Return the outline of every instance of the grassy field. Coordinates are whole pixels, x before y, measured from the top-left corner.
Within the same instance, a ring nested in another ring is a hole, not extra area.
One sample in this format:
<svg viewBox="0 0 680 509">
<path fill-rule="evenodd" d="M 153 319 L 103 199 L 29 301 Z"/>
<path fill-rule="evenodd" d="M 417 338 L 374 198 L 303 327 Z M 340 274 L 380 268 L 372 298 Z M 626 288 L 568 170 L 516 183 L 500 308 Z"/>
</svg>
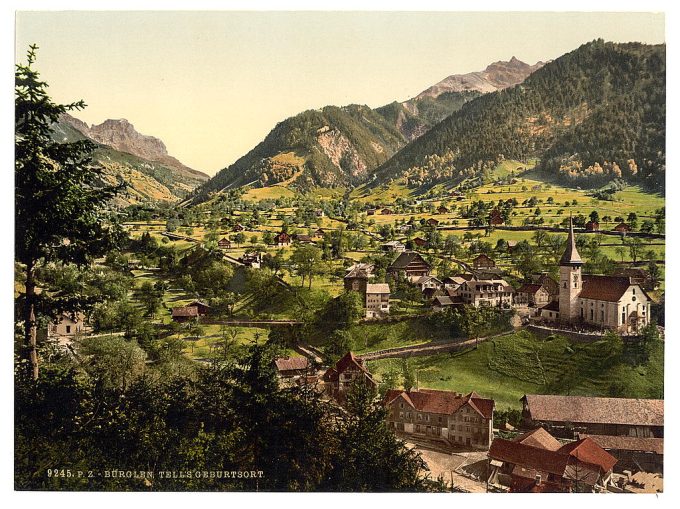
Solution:
<svg viewBox="0 0 680 509">
<path fill-rule="evenodd" d="M 663 397 L 663 346 L 659 345 L 653 349 L 647 362 L 636 365 L 627 354 L 612 358 L 609 354 L 609 349 L 604 341 L 587 344 L 571 343 L 563 338 L 541 340 L 524 332 L 480 344 L 478 348 L 458 353 L 448 353 L 409 359 L 410 365 L 416 370 L 420 387 L 467 392 L 474 390 L 482 395 L 495 399 L 497 408 L 520 408 L 519 399 L 526 393 L 547 393 L 598 396 L 611 396 L 653 398 Z M 401 359 L 385 359 L 368 362 L 369 369 L 379 378 L 390 369 L 401 371 Z"/>
</svg>

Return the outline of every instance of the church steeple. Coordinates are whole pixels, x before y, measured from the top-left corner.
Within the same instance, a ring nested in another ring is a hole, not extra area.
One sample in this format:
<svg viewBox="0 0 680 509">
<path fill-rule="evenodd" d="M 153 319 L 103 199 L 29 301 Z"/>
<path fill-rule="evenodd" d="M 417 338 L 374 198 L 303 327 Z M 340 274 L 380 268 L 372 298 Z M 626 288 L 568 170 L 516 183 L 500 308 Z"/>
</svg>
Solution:
<svg viewBox="0 0 680 509">
<path fill-rule="evenodd" d="M 574 233 L 573 228 L 573 223 L 572 218 L 570 213 L 569 226 L 569 232 L 567 240 L 567 245 L 565 251 L 560 260 L 560 265 L 563 266 L 567 265 L 569 266 L 578 265 L 582 265 L 583 262 L 577 250 L 576 246 Z"/>
</svg>

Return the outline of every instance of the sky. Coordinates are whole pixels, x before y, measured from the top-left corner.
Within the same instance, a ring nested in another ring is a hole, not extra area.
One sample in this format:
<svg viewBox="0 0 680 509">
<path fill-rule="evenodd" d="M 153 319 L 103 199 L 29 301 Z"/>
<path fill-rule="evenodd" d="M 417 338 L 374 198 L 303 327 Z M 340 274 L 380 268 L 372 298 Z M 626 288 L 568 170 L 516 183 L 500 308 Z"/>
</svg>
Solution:
<svg viewBox="0 0 680 509">
<path fill-rule="evenodd" d="M 111 118 L 127 118 L 139 132 L 163 139 L 169 153 L 191 167 L 212 174 L 234 162 L 261 141 L 278 122 L 307 109 L 358 103 L 376 107 L 398 100 L 406 100 L 449 75 L 483 70 L 489 63 L 516 57 L 530 64 L 555 58 L 597 37 L 616 42 L 639 41 L 649 43 L 664 43 L 664 15 L 647 13 L 431 12 L 374 12 L 76 11 L 21 11 L 16 14 L 16 58 L 23 62 L 28 45 L 35 42 L 40 47 L 36 64 L 54 100 L 65 103 L 83 99 L 89 107 L 75 116 L 91 124 Z"/>
</svg>

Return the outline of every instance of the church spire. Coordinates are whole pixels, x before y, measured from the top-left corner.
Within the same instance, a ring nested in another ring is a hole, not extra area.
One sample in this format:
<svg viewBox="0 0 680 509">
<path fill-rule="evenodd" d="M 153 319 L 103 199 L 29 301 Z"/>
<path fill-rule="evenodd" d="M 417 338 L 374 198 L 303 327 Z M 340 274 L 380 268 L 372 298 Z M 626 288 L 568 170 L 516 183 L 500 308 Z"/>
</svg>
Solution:
<svg viewBox="0 0 680 509">
<path fill-rule="evenodd" d="M 560 265 L 579 265 L 584 264 L 577 250 L 576 246 L 574 233 L 573 228 L 573 223 L 571 214 L 570 213 L 569 224 L 569 232 L 567 240 L 567 245 L 565 251 L 560 260 Z"/>
</svg>

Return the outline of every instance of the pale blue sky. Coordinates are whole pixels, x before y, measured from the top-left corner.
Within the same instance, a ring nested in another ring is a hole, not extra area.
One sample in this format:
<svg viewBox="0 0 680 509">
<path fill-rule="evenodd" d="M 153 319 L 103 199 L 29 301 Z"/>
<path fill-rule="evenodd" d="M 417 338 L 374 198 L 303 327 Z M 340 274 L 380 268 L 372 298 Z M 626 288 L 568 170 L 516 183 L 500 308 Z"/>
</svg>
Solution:
<svg viewBox="0 0 680 509">
<path fill-rule="evenodd" d="M 23 60 L 27 45 L 34 42 L 40 46 L 37 65 L 56 100 L 65 102 L 83 98 L 89 107 L 77 116 L 92 124 L 111 118 L 127 118 L 142 133 L 157 136 L 165 142 L 170 153 L 188 165 L 212 174 L 240 157 L 262 140 L 277 122 L 306 109 L 360 102 L 375 107 L 397 100 L 405 100 L 450 74 L 481 70 L 491 62 L 516 57 L 528 63 L 555 58 L 593 39 L 664 43 L 664 18 L 662 14 L 605 13 L 299 12 L 21 12 L 17 14 L 17 57 Z"/>
</svg>

